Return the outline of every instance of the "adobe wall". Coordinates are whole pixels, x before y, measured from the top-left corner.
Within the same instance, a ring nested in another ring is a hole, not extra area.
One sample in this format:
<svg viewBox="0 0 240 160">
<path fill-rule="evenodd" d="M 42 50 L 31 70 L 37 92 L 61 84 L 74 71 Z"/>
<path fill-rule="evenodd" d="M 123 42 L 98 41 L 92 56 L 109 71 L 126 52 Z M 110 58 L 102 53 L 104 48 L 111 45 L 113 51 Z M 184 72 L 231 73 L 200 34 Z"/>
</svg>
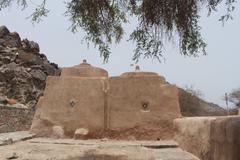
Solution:
<svg viewBox="0 0 240 160">
<path fill-rule="evenodd" d="M 181 118 L 174 120 L 174 124 L 176 128 L 177 132 L 175 138 L 181 148 L 190 152 L 203 160 L 209 160 L 210 156 L 210 131 L 211 121 L 215 119 L 215 117 L 193 117 L 189 118 Z"/>
<path fill-rule="evenodd" d="M 164 78 L 155 76 L 143 77 L 129 77 L 121 76 L 119 77 L 111 77 L 109 80 L 108 105 L 109 107 L 109 125 L 110 129 L 116 132 L 124 131 L 125 135 L 123 136 L 128 136 L 127 133 L 132 134 L 137 139 L 154 139 L 154 140 L 163 138 L 167 139 L 172 137 L 174 133 L 172 125 L 173 123 L 173 119 L 177 118 L 181 116 L 178 101 L 178 91 L 176 87 L 177 86 L 166 84 Z"/>
<path fill-rule="evenodd" d="M 211 151 L 212 155 L 211 159 L 216 160 L 239 160 L 240 158 L 240 116 L 234 116 L 230 117 L 224 117 L 218 118 L 212 121 L 211 126 L 210 142 L 211 146 Z"/>
<path fill-rule="evenodd" d="M 175 138 L 179 144 L 181 148 L 185 149 L 187 151 L 192 153 L 198 157 L 203 160 L 240 160 L 240 137 L 239 139 L 240 131 L 240 116 L 228 116 L 230 117 L 224 116 L 226 117 L 203 117 L 181 118 L 174 121 L 175 126 L 177 130 L 176 136 Z"/>
<path fill-rule="evenodd" d="M 50 134 L 53 126 L 60 126 L 64 129 L 65 135 L 73 137 L 74 133 L 77 128 L 87 128 L 92 132 L 89 134 L 96 134 L 100 133 L 103 129 L 104 121 L 104 101 L 105 95 L 103 90 L 105 78 L 87 78 L 89 79 L 78 77 L 48 77 L 45 91 L 44 92 L 44 98 L 41 98 L 37 106 L 37 110 L 33 122 L 31 130 L 36 133 L 44 135 L 45 134 Z"/>
<path fill-rule="evenodd" d="M 31 125 L 34 113 L 34 111 L 30 109 L 18 108 L 6 106 L 0 106 L 0 133 L 9 132 L 19 131 L 24 130 L 29 130 L 29 129 Z"/>
<path fill-rule="evenodd" d="M 92 66 L 85 61 L 81 64 L 70 68 L 64 68 L 60 77 L 48 77 L 43 97 L 39 100 L 36 112 L 31 129 L 31 131 L 43 136 L 51 136 L 57 132 L 59 137 L 76 137 L 75 134 L 86 134 L 84 138 L 99 138 L 106 137 L 116 139 L 149 139 L 153 140 L 160 139 L 170 139 L 174 136 L 173 119 L 181 117 L 178 101 L 178 91 L 175 85 L 167 84 L 164 78 L 156 73 L 136 71 L 134 72 L 127 72 L 118 77 L 113 77 L 107 78 L 108 74 L 105 70 Z"/>
</svg>

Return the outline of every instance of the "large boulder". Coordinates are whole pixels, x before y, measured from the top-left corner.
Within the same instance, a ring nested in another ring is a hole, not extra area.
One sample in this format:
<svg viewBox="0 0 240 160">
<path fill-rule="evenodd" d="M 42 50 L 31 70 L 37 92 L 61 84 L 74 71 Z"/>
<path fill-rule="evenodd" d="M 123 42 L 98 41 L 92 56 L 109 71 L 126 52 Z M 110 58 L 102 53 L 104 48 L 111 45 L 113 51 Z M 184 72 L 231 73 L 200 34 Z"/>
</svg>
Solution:
<svg viewBox="0 0 240 160">
<path fill-rule="evenodd" d="M 0 26 L 0 38 L 1 38 L 10 33 L 6 26 Z"/>
<path fill-rule="evenodd" d="M 30 51 L 38 53 L 40 50 L 39 45 L 33 41 L 29 41 L 28 39 L 24 39 L 23 41 L 22 39 L 22 46 L 25 51 Z"/>
<path fill-rule="evenodd" d="M 15 47 L 17 48 L 22 47 L 21 40 L 21 39 L 18 33 L 15 32 L 11 33 L 9 31 L 6 26 L 0 26 L 0 44 L 5 47 Z"/>
</svg>

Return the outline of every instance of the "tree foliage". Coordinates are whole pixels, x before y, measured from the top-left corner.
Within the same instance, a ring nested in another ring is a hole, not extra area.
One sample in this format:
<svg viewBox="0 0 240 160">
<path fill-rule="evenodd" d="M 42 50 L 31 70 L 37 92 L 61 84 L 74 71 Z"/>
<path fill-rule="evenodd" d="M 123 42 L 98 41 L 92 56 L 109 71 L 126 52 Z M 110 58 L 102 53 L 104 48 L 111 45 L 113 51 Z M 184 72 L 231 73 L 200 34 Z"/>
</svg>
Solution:
<svg viewBox="0 0 240 160">
<path fill-rule="evenodd" d="M 192 95 L 202 99 L 204 96 L 204 95 L 201 90 L 197 89 L 192 85 L 185 85 L 183 88 L 184 90 Z"/>
<path fill-rule="evenodd" d="M 148 58 L 156 58 L 160 60 L 163 54 L 164 40 L 166 38 L 170 41 L 177 36 L 179 39 L 179 46 L 181 54 L 189 56 L 196 56 L 200 53 L 206 54 L 206 44 L 203 39 L 200 32 L 201 28 L 198 23 L 200 17 L 199 12 L 203 7 L 207 7 L 210 14 L 222 2 L 224 1 L 228 12 L 219 19 L 223 22 L 231 18 L 231 13 L 234 9 L 235 0 L 71 0 L 66 3 L 66 15 L 71 22 L 71 30 L 76 33 L 80 27 L 86 34 L 84 38 L 88 43 L 91 42 L 98 48 L 102 57 L 105 62 L 108 60 L 110 53 L 110 45 L 113 43 L 119 43 L 125 33 L 123 25 L 129 22 L 130 17 L 135 17 L 138 19 L 138 23 L 135 29 L 129 36 L 129 40 L 135 42 L 136 46 L 134 51 L 133 60 L 137 62 L 141 57 Z M 39 22 L 43 16 L 47 16 L 49 11 L 46 7 L 46 0 L 43 0 L 41 4 L 36 9 L 31 16 L 32 21 Z M 23 7 L 23 10 L 31 0 L 0 0 L 0 9 L 7 7 L 14 3 L 14 2 Z"/>
<path fill-rule="evenodd" d="M 236 106 L 236 107 L 240 108 L 240 88 L 233 90 L 229 95 L 229 101 L 235 104 Z"/>
</svg>

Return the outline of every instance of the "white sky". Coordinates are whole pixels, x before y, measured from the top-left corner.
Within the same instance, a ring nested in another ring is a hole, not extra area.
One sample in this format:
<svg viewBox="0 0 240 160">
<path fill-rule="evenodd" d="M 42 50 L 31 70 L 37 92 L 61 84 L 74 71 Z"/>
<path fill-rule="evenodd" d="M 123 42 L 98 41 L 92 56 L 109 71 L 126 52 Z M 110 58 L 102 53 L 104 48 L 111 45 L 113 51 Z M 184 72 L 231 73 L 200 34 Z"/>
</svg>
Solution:
<svg viewBox="0 0 240 160">
<path fill-rule="evenodd" d="M 226 105 L 222 99 L 225 92 L 230 92 L 232 89 L 240 87 L 240 38 L 240 18 L 239 20 L 240 6 L 233 14 L 234 20 L 226 23 L 224 27 L 218 20 L 225 12 L 220 9 L 217 13 L 213 13 L 210 17 L 207 17 L 207 12 L 203 11 L 201 15 L 200 25 L 202 26 L 202 34 L 208 45 L 207 50 L 208 55 L 195 58 L 184 57 L 179 54 L 178 44 L 169 44 L 166 48 L 164 56 L 166 60 L 164 63 L 160 63 L 156 60 L 140 60 L 139 64 L 142 70 L 153 71 L 165 76 L 168 81 L 181 87 L 192 85 L 203 92 L 205 99 L 223 106 Z M 85 34 L 82 32 L 74 34 L 67 30 L 70 25 L 67 18 L 63 14 L 65 11 L 65 4 L 58 0 L 48 0 L 47 6 L 51 11 L 48 17 L 43 20 L 40 24 L 32 25 L 29 19 L 25 19 L 34 11 L 30 7 L 22 12 L 19 7 L 13 6 L 0 12 L 0 25 L 6 25 L 11 32 L 15 31 L 19 33 L 22 39 L 27 38 L 39 43 L 42 53 L 46 54 L 49 60 L 57 64 L 62 67 L 72 66 L 80 63 L 82 59 L 86 59 L 93 65 L 101 67 L 108 70 L 111 76 L 115 76 L 127 71 L 134 70 L 130 65 L 132 63 L 131 59 L 133 55 L 134 44 L 126 41 L 127 37 L 118 45 L 112 45 L 112 54 L 107 64 L 103 64 L 98 51 L 91 45 L 88 50 L 86 45 L 81 43 L 81 39 Z M 135 21 L 126 26 L 126 32 L 134 28 Z"/>
</svg>

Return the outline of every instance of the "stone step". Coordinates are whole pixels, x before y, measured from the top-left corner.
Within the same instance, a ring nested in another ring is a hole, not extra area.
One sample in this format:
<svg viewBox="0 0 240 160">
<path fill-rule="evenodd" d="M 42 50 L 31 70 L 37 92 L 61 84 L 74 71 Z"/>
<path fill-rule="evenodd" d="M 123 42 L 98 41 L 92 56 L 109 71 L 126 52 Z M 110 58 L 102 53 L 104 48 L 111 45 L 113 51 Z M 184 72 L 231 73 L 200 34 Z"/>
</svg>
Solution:
<svg viewBox="0 0 240 160">
<path fill-rule="evenodd" d="M 92 145 L 97 146 L 95 145 L 102 146 L 120 146 L 118 147 L 125 146 L 141 146 L 149 148 L 157 149 L 158 148 L 176 148 L 178 147 L 178 143 L 172 140 L 168 140 L 152 141 L 134 141 L 116 140 L 100 139 L 87 140 L 83 140 L 65 139 L 61 139 L 43 138 L 35 138 L 30 140 L 27 142 L 34 143 L 39 143 L 52 144 L 56 144 L 75 145 L 86 145 L 90 146 Z"/>
<path fill-rule="evenodd" d="M 20 131 L 16 132 L 2 133 L 0 135 L 0 146 L 6 145 L 21 141 L 27 140 L 32 138 L 36 135 L 34 134 L 32 134 L 27 131 Z"/>
</svg>

